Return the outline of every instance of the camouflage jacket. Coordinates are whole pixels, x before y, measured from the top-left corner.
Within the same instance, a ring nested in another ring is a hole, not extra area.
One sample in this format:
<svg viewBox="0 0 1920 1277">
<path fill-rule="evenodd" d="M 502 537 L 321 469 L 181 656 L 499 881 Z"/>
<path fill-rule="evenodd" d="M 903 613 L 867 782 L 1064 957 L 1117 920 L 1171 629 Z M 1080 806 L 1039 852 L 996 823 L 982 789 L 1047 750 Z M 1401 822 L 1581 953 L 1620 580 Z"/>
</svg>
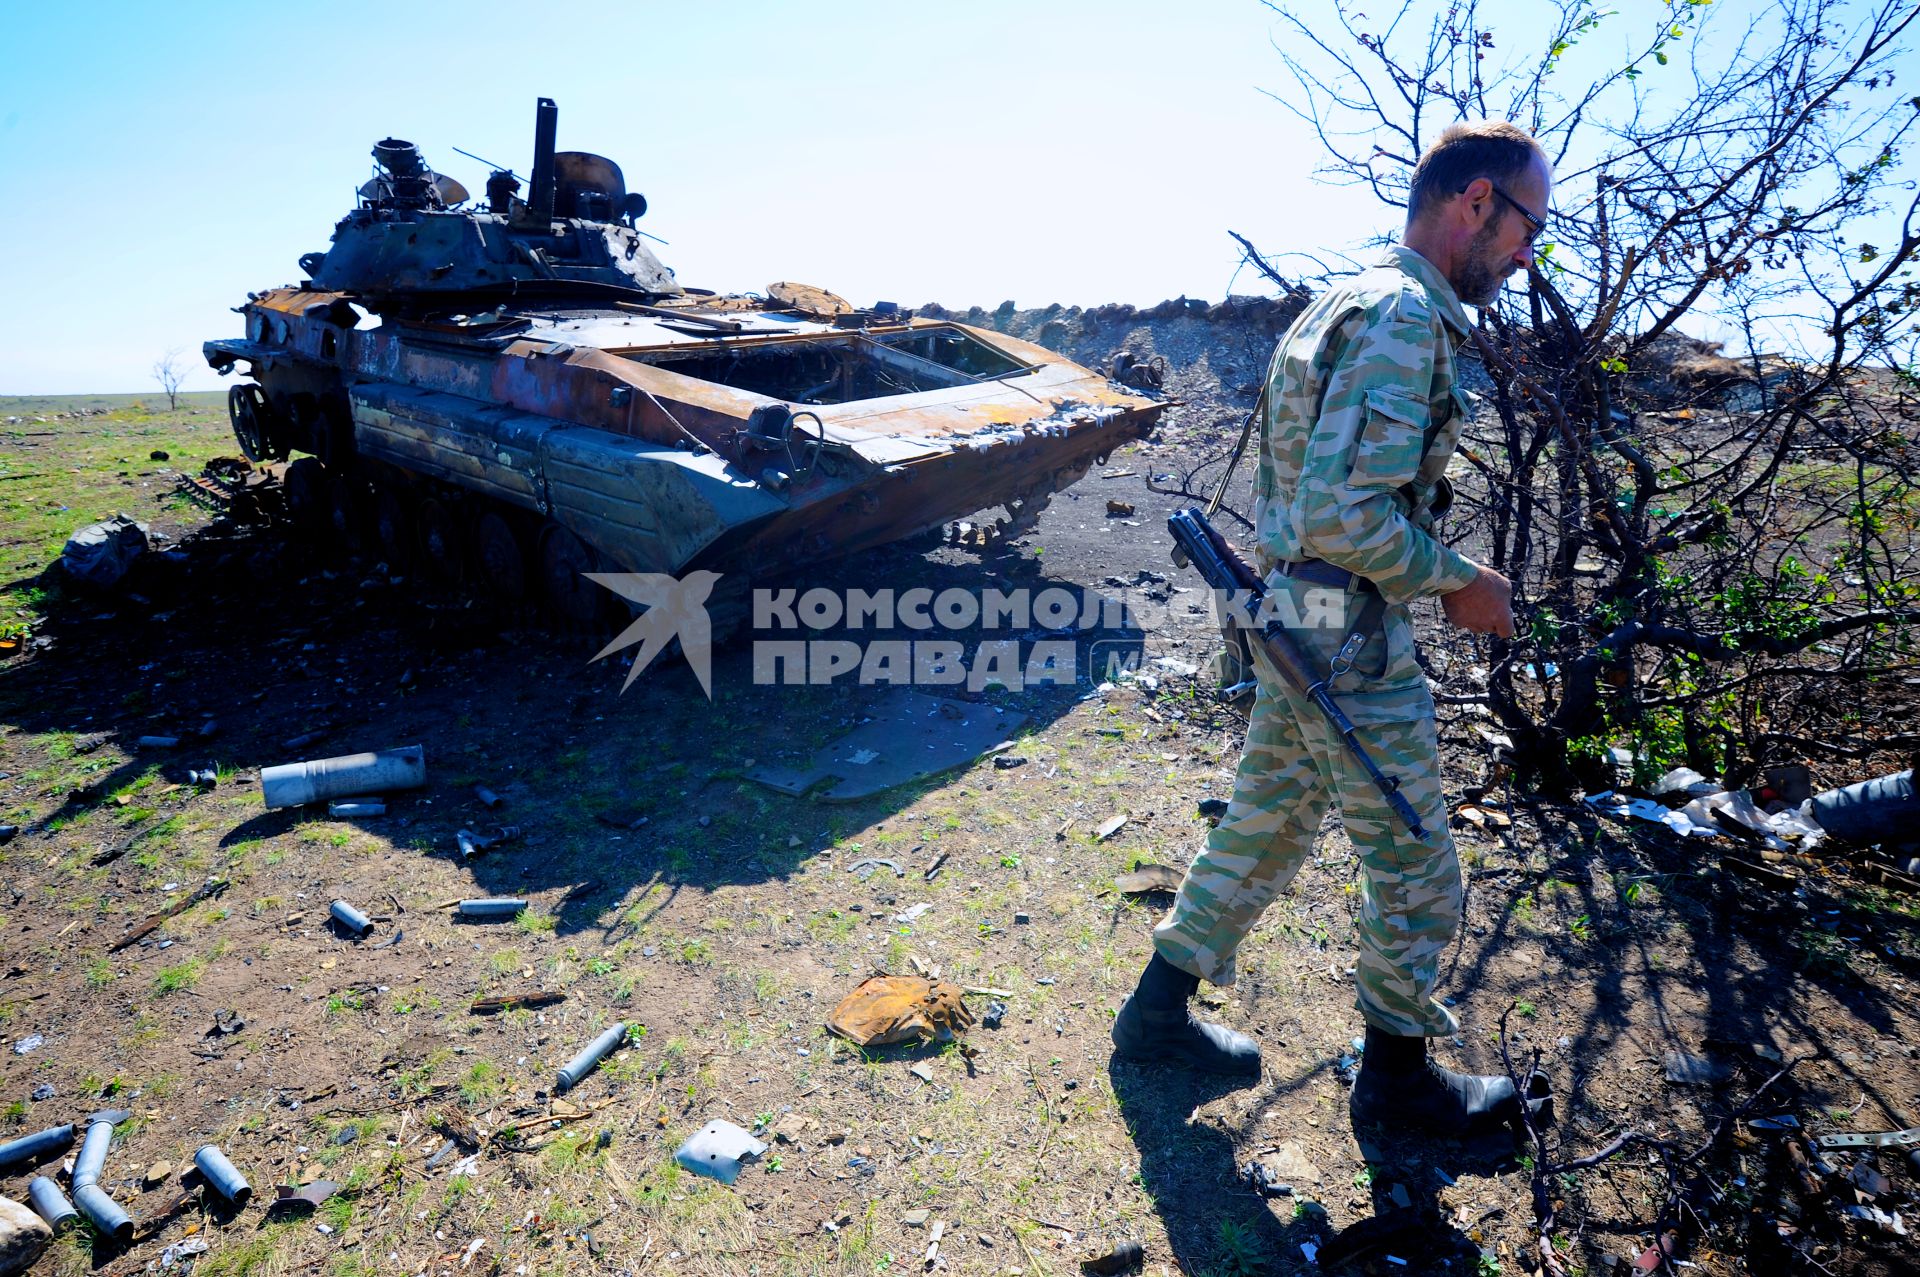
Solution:
<svg viewBox="0 0 1920 1277">
<path fill-rule="evenodd" d="M 1268 370 L 1254 506 L 1256 545 L 1263 570 L 1279 560 L 1321 559 L 1372 580 L 1391 603 L 1462 588 L 1476 576 L 1474 565 L 1432 535 L 1434 500 L 1466 416 L 1466 402 L 1455 381 L 1455 347 L 1468 333 L 1468 318 L 1451 285 L 1434 265 L 1414 250 L 1396 244 L 1366 270 L 1315 299 L 1279 342 Z"/>
</svg>

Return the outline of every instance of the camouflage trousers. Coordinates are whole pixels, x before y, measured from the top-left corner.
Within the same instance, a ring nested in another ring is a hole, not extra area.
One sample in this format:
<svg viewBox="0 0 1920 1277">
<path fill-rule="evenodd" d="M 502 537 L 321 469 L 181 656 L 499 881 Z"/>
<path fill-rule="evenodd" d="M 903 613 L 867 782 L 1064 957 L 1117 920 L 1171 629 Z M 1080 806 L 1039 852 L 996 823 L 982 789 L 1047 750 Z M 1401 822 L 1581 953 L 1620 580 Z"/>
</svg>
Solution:
<svg viewBox="0 0 1920 1277">
<path fill-rule="evenodd" d="M 1358 728 L 1359 742 L 1400 788 L 1429 831 L 1426 842 L 1418 841 L 1396 818 L 1317 708 L 1289 688 L 1257 650 L 1258 688 L 1228 810 L 1193 863 L 1168 916 L 1153 932 L 1156 948 L 1171 964 L 1218 985 L 1234 983 L 1237 949 L 1275 897 L 1288 887 L 1308 856 L 1330 802 L 1338 798 L 1345 828 L 1362 864 L 1356 1004 L 1367 1023 L 1397 1035 L 1442 1036 L 1459 1032 L 1454 1016 L 1432 998 L 1440 958 L 1461 921 L 1463 886 L 1458 857 L 1449 835 L 1439 766 L 1433 701 L 1412 657 L 1411 627 L 1403 606 L 1389 608 L 1379 679 L 1349 677 L 1333 686 L 1335 698 Z M 1295 632 L 1307 652 L 1325 661 L 1339 637 Z"/>
</svg>

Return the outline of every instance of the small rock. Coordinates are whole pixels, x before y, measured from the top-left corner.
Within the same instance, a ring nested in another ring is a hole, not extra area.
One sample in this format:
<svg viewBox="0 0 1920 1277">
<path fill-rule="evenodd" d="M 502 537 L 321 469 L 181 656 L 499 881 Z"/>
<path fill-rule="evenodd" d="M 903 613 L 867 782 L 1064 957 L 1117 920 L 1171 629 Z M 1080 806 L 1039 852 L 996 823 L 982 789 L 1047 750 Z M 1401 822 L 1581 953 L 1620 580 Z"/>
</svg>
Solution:
<svg viewBox="0 0 1920 1277">
<path fill-rule="evenodd" d="M 1135 515 L 1135 505 L 1110 498 L 1106 504 L 1107 516 L 1121 518 Z"/>
<path fill-rule="evenodd" d="M 1229 808 L 1229 803 L 1225 800 L 1214 798 L 1207 798 L 1199 801 L 1197 805 L 1197 812 L 1201 817 L 1216 821 L 1225 816 Z"/>
<path fill-rule="evenodd" d="M 996 1029 L 1000 1028 L 1008 1009 L 1005 1003 L 1000 1001 L 991 1001 L 981 1021 L 985 1028 Z"/>
<path fill-rule="evenodd" d="M 1395 1183 L 1391 1188 L 1389 1195 L 1395 1206 L 1403 1210 L 1411 1208 L 1411 1197 L 1406 1187 L 1402 1184 Z"/>
<path fill-rule="evenodd" d="M 173 1169 L 170 1162 L 163 1160 L 152 1163 L 143 1173 L 142 1180 L 143 1186 L 150 1189 L 166 1181 L 172 1174 Z"/>
<path fill-rule="evenodd" d="M 931 1217 L 931 1212 L 927 1209 L 914 1209 L 904 1213 L 901 1218 L 901 1222 L 907 1227 L 920 1228 L 926 1227 Z"/>
<path fill-rule="evenodd" d="M 909 1070 L 912 1075 L 929 1084 L 934 1080 L 931 1067 L 927 1062 L 922 1061 L 913 1065 Z"/>
<path fill-rule="evenodd" d="M 24 1271 L 36 1261 L 51 1241 L 53 1235 L 50 1226 L 29 1208 L 4 1197 L 0 1197 L 0 1277 Z"/>
<path fill-rule="evenodd" d="M 1322 1181 L 1322 1175 L 1318 1167 L 1309 1159 L 1300 1145 L 1295 1142 L 1287 1142 L 1280 1145 L 1267 1160 L 1268 1167 L 1279 1179 L 1291 1182 L 1302 1181 L 1317 1184 Z"/>
<path fill-rule="evenodd" d="M 53 1099 L 57 1093 L 52 1083 L 44 1082 L 35 1086 L 30 1097 L 35 1101 L 43 1101 Z"/>
<path fill-rule="evenodd" d="M 772 1126 L 771 1133 L 778 1142 L 787 1144 L 798 1143 L 806 1133 L 818 1128 L 818 1120 L 803 1114 L 787 1114 Z"/>
<path fill-rule="evenodd" d="M 1029 760 L 1024 756 L 1004 754 L 995 756 L 993 764 L 996 769 L 1003 770 L 1010 770 L 1027 764 Z"/>
<path fill-rule="evenodd" d="M 357 1127 L 346 1127 L 337 1132 L 332 1141 L 335 1145 L 345 1146 L 356 1141 L 360 1135 Z"/>
<path fill-rule="evenodd" d="M 25 1055 L 44 1045 L 45 1039 L 43 1034 L 34 1033 L 14 1043 L 13 1048 L 14 1053 L 18 1055 Z"/>
</svg>

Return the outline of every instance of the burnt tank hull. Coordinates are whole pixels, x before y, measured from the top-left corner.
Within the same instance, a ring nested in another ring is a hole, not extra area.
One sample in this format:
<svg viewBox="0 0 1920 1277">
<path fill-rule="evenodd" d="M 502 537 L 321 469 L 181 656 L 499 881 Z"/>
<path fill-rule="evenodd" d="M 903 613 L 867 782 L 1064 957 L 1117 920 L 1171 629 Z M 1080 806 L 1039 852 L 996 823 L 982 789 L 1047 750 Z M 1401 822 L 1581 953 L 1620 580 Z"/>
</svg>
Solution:
<svg viewBox="0 0 1920 1277">
<path fill-rule="evenodd" d="M 236 434 L 254 459 L 293 459 L 285 478 L 294 519 L 312 534 L 363 538 L 372 551 L 512 597 L 541 594 L 565 616 L 586 621 L 610 597 L 585 581 L 584 572 L 738 573 L 743 579 L 907 538 L 988 508 L 1005 507 L 1004 532 L 1022 532 L 1051 495 L 1153 425 L 1165 405 L 1046 350 L 999 333 L 884 311 L 859 312 L 816 290 L 771 289 L 775 299 L 725 298 L 683 289 L 649 256 L 624 250 L 636 231 L 609 222 L 533 216 L 517 199 L 497 216 L 397 205 L 386 191 L 336 227 L 334 249 L 302 260 L 309 282 L 251 296 L 244 337 L 207 341 L 206 358 L 223 373 L 244 365 L 253 379 L 230 394 Z"/>
</svg>

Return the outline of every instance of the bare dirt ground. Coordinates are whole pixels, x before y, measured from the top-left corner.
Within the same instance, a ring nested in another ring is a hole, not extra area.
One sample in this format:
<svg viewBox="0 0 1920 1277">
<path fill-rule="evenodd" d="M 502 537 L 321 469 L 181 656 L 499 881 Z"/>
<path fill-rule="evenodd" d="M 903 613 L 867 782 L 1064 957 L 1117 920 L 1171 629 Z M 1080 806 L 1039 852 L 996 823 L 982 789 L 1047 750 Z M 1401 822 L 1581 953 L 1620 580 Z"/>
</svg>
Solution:
<svg viewBox="0 0 1920 1277">
<path fill-rule="evenodd" d="M 750 644 L 717 655 L 711 702 L 677 661 L 620 690 L 624 666 L 589 660 L 609 634 L 561 635 L 362 560 L 311 555 L 268 535 L 205 539 L 131 598 L 75 600 L 32 581 L 73 525 L 121 508 L 181 537 L 207 518 L 171 496 L 171 473 L 230 450 L 223 415 L 119 407 L 78 419 L 0 406 L 0 489 L 8 489 L 7 601 L 27 640 L 0 665 L 0 823 L 14 824 L 0 897 L 0 1140 L 115 1105 L 129 1109 L 102 1181 L 141 1227 L 124 1250 L 71 1232 L 33 1271 L 196 1274 L 891 1273 L 928 1269 L 963 1273 L 1074 1273 L 1081 1256 L 1138 1239 L 1148 1273 L 1525 1272 L 1535 1268 L 1529 1149 L 1354 1136 L 1346 1114 L 1356 862 L 1332 819 L 1320 854 L 1246 944 L 1239 985 L 1211 998 L 1219 1016 L 1262 1041 L 1266 1073 L 1247 1089 L 1110 1060 L 1108 1025 L 1144 962 L 1167 895 L 1117 896 L 1111 880 L 1143 861 L 1183 866 L 1205 836 L 1199 802 L 1228 795 L 1243 723 L 1211 698 L 1199 581 L 1167 562 L 1163 517 L 1186 500 L 1148 490 L 1223 448 L 1264 365 L 1271 327 L 1221 316 L 1105 312 L 980 315 L 1097 363 L 1119 347 L 1168 357 L 1178 408 L 1160 433 L 1054 501 L 1034 534 L 1011 548 L 901 546 L 767 586 L 1090 588 L 1157 605 L 1164 623 L 1081 632 L 1074 686 L 971 694 L 968 711 L 1026 713 L 1008 754 L 845 806 L 788 797 L 745 779 L 757 762 L 794 761 L 860 721 L 884 688 L 755 686 Z M 1540 1049 L 1559 1096 L 1552 1137 L 1565 1160 L 1635 1128 L 1693 1147 L 1787 1060 L 1800 1061 L 1750 1116 L 1791 1114 L 1810 1132 L 1917 1126 L 1915 901 L 1849 879 L 1842 860 L 1803 867 L 1799 889 L 1780 893 L 1724 875 L 1700 845 L 1499 790 L 1512 828 L 1455 830 L 1471 879 L 1467 921 L 1445 971 L 1464 1037 L 1438 1047 L 1452 1064 L 1499 1069 L 1497 1022 L 1510 1005 L 1515 1051 Z M 1691 1177 L 1685 1260 L 1706 1274 L 1794 1272 L 1779 1238 L 1806 1229 L 1826 1272 L 1912 1272 L 1912 1242 L 1842 1218 L 1851 1189 L 1801 1186 L 1788 1140 L 1738 1124 Z M 824 1032 L 827 1011 L 866 974 L 920 965 L 965 986 L 1005 990 L 1005 1022 L 954 1043 L 860 1051 Z M 1644 1149 L 1554 1183 L 1570 1271 L 1622 1271 L 1648 1248 L 1668 1177 Z M 280 762 L 413 743 L 425 746 L 430 782 L 364 822 L 262 806 L 258 769 Z M 672 1150 L 715 1116 L 760 1132 L 773 1146 L 729 1188 L 678 1169 Z M 221 1143 L 257 1191 L 237 1212 L 183 1190 L 179 1173 L 208 1141 Z M 630 1045 L 563 1100 L 550 1100 L 555 1067 L 612 1022 L 631 1025 Z M 1444 719 L 1450 792 L 1482 780 L 1487 748 L 1466 715 Z M 267 1217 L 273 1186 L 328 1179 L 345 1187 L 310 1216 Z M 530 901 L 511 922 L 460 924 L 444 902 L 499 894 Z M 366 941 L 345 941 L 324 920 L 335 897 L 381 917 Z M 544 1009 L 471 1015 L 474 999 L 539 990 L 567 995 Z M 117 953 L 110 946 L 212 878 L 227 884 Z M 1914 1172 L 1885 1154 L 1883 1208 L 1913 1213 Z M 463 863 L 454 833 L 508 823 L 522 835 Z M 1711 1081 L 1668 1083 L 1663 1060 L 1677 1050 L 1708 1061 Z M 1241 1174 L 1256 1160 L 1293 1189 L 1263 1199 Z M 1471 645 L 1435 634 L 1441 669 L 1464 667 Z M 1113 653 L 1147 677 L 1103 680 Z M 480 1139 L 436 1161 L 450 1131 Z M 0 1192 L 24 1198 L 25 1167 Z M 223 1009 L 245 1026 L 212 1034 Z M 476 782 L 506 801 L 483 810 Z"/>
</svg>

